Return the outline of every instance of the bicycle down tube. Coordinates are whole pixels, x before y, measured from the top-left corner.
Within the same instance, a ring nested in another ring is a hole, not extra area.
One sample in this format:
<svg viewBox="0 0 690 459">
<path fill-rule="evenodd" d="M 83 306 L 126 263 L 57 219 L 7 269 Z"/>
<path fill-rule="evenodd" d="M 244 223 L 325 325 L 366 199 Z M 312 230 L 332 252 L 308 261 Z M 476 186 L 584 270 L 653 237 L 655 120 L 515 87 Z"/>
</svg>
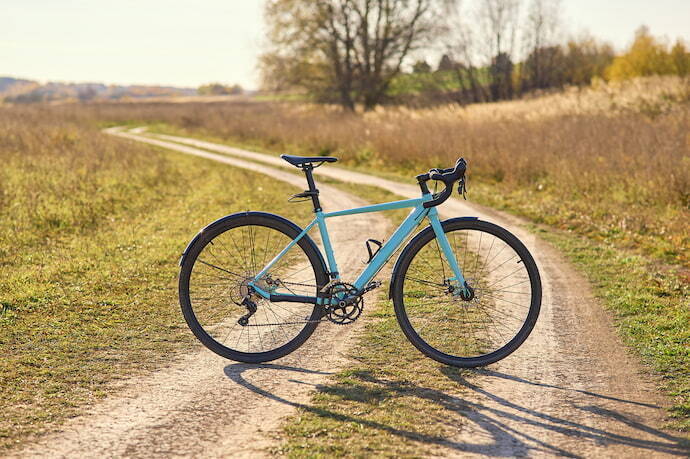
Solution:
<svg viewBox="0 0 690 459">
<path fill-rule="evenodd" d="M 454 275 L 449 281 L 456 281 L 459 288 L 464 289 L 465 280 L 439 220 L 438 213 L 435 207 L 426 208 L 422 205 L 431 199 L 431 194 L 426 194 L 421 198 L 411 199 L 389 202 L 327 213 L 318 210 L 313 221 L 255 276 L 250 284 L 256 293 L 262 297 L 271 301 L 302 302 L 320 304 L 322 299 L 317 297 L 312 297 L 290 294 L 276 294 L 267 291 L 257 286 L 256 282 L 268 273 L 273 266 L 316 225 L 319 229 L 328 264 L 331 280 L 339 280 L 340 276 L 325 220 L 329 218 L 364 213 L 407 208 L 412 208 L 411 212 L 378 251 L 368 264 L 366 268 L 352 284 L 361 291 L 376 275 L 396 251 L 422 222 L 425 216 L 429 219 L 432 228 L 439 242 L 440 247 Z"/>
</svg>

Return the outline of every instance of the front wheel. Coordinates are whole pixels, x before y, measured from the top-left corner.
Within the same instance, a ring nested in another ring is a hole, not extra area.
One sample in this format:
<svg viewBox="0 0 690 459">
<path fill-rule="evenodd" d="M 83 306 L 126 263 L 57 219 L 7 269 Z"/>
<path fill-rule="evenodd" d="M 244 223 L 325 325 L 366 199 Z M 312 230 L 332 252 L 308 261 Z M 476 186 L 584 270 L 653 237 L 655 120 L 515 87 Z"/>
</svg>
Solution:
<svg viewBox="0 0 690 459">
<path fill-rule="evenodd" d="M 517 349 L 530 334 L 538 318 L 542 295 L 540 278 L 536 264 L 526 247 L 513 235 L 501 227 L 484 221 L 469 219 L 451 219 L 441 224 L 465 278 L 474 293 L 471 298 L 463 298 L 450 280 L 453 276 L 451 269 L 444 257 L 433 231 L 429 228 L 413 239 L 401 255 L 394 274 L 392 292 L 396 316 L 404 333 L 414 346 L 427 356 L 442 363 L 459 367 L 475 367 L 488 365 L 504 358 Z"/>
</svg>

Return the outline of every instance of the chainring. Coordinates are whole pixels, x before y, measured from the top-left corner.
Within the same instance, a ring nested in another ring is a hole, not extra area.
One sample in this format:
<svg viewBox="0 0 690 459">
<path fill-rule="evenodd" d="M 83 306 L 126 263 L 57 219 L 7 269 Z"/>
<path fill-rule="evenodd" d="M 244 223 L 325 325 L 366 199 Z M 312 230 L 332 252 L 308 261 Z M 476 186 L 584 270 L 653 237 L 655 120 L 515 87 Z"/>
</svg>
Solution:
<svg viewBox="0 0 690 459">
<path fill-rule="evenodd" d="M 326 316 L 330 322 L 340 325 L 347 325 L 353 323 L 361 314 L 363 310 L 364 302 L 356 287 L 350 284 L 343 282 L 336 282 L 329 286 L 326 291 L 329 301 L 329 305 L 326 309 Z"/>
</svg>

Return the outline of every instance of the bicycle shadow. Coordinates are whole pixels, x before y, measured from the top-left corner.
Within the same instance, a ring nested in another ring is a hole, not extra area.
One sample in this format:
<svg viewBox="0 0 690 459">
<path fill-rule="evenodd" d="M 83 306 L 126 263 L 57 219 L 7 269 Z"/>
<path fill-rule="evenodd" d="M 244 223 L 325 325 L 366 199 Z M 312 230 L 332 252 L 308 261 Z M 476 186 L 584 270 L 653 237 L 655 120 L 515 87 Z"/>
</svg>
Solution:
<svg viewBox="0 0 690 459">
<path fill-rule="evenodd" d="M 367 383 L 376 385 L 376 389 L 355 384 L 345 387 L 335 384 L 313 385 L 318 392 L 336 394 L 345 400 L 361 401 L 367 392 L 376 392 L 385 396 L 410 395 L 432 402 L 466 419 L 472 429 L 480 431 L 485 440 L 480 443 L 461 442 L 439 436 L 428 435 L 415 431 L 403 429 L 361 417 L 335 412 L 331 410 L 293 401 L 277 395 L 250 382 L 244 375 L 245 371 L 261 369 L 325 375 L 332 373 L 292 366 L 273 364 L 230 364 L 224 368 L 225 375 L 233 382 L 274 401 L 342 422 L 353 422 L 413 441 L 449 448 L 457 452 L 506 457 L 519 455 L 548 454 L 569 457 L 581 457 L 576 450 L 570 451 L 513 428 L 508 424 L 517 422 L 545 432 L 555 432 L 578 441 L 587 440 L 603 446 L 621 445 L 634 448 L 636 455 L 659 453 L 677 456 L 687 456 L 690 451 L 686 440 L 653 428 L 618 411 L 596 404 L 599 399 L 618 403 L 656 407 L 652 405 L 613 397 L 592 392 L 540 383 L 490 370 L 461 370 L 444 366 L 439 371 L 459 386 L 472 391 L 492 401 L 494 406 L 466 400 L 454 395 L 408 382 L 378 379 L 369 372 L 358 372 L 357 377 Z M 582 416 L 599 416 L 650 436 L 652 440 L 638 438 L 634 435 L 622 435 L 608 429 L 592 427 L 582 423 L 545 413 L 537 409 L 519 405 L 489 392 L 465 378 L 466 374 L 476 373 L 488 377 L 504 378 L 522 384 L 541 386 L 551 389 L 577 392 L 593 399 L 590 404 L 579 406 L 573 405 L 582 412 Z M 304 383 L 297 379 L 289 379 L 295 383 Z"/>
</svg>

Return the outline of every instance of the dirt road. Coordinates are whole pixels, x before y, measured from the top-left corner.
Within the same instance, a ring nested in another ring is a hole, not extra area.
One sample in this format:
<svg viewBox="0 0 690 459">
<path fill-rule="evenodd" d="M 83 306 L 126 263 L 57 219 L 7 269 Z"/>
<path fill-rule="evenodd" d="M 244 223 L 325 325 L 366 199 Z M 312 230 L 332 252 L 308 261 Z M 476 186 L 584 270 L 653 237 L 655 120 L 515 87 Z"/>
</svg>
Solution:
<svg viewBox="0 0 690 459">
<path fill-rule="evenodd" d="M 469 395 L 457 399 L 457 409 L 467 415 L 468 422 L 442 444 L 432 445 L 437 456 L 524 456 L 629 457 L 688 456 L 676 437 L 661 430 L 666 400 L 658 394 L 654 384 L 616 338 L 609 319 L 590 292 L 587 282 L 551 247 L 525 230 L 521 220 L 452 198 L 440 210 L 443 217 L 474 215 L 507 227 L 526 243 L 538 262 L 544 286 L 544 299 L 540 318 L 529 340 L 511 357 L 482 371 L 470 381 L 456 380 L 457 384 L 469 389 Z M 331 340 L 343 351 L 352 337 L 353 328 L 323 326 L 304 348 L 274 365 L 253 366 L 229 363 L 202 349 L 142 380 L 131 381 L 127 390 L 97 406 L 94 411 L 67 424 L 63 431 L 17 452 L 18 456 L 48 455 L 53 456 L 257 456 L 272 446 L 270 433 L 297 404 L 307 402 L 314 384 L 319 384 L 330 373 L 348 362 L 335 352 L 323 352 Z M 304 178 L 273 168 L 287 164 L 278 158 L 197 140 L 159 135 L 145 135 L 142 129 L 126 132 L 116 128 L 109 133 L 264 173 L 302 188 Z M 338 252 L 349 257 L 338 261 L 341 266 L 359 266 L 357 255 L 364 238 L 385 234 L 386 222 L 367 214 L 340 231 L 332 225 Z M 417 187 L 328 166 L 316 170 L 317 174 L 355 183 L 379 186 L 405 197 L 417 197 Z M 360 201 L 331 187 L 320 185 L 329 209 L 354 206 Z M 267 432 L 255 429 L 257 419 Z"/>
</svg>

